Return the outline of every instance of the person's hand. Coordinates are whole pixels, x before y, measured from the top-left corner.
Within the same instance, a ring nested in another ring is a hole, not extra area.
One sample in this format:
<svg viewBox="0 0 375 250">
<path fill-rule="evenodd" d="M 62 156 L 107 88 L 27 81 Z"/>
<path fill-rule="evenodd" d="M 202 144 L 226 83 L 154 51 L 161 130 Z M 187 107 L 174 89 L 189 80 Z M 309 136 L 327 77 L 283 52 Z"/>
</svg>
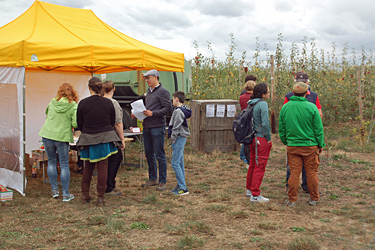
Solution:
<svg viewBox="0 0 375 250">
<path fill-rule="evenodd" d="M 131 116 L 134 120 L 136 118 L 133 114 L 132 112 L 131 114 Z"/>
<path fill-rule="evenodd" d="M 121 148 L 122 150 L 125 149 L 126 146 L 124 138 L 121 143 L 122 143 Z"/>
<path fill-rule="evenodd" d="M 153 114 L 154 113 L 150 110 L 144 110 L 143 113 L 145 116 L 152 116 Z"/>
<path fill-rule="evenodd" d="M 319 148 L 318 154 L 319 153 L 320 155 L 323 151 L 323 148 Z"/>
</svg>

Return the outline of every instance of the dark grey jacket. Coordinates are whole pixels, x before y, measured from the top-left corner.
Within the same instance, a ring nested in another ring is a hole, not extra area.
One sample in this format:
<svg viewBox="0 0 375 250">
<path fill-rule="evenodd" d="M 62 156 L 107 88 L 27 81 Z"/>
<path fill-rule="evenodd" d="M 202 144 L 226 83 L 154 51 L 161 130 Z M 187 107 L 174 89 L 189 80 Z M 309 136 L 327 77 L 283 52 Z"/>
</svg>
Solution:
<svg viewBox="0 0 375 250">
<path fill-rule="evenodd" d="M 161 83 L 151 92 L 150 88 L 147 90 L 145 98 L 145 105 L 146 109 L 152 111 L 153 115 L 144 119 L 143 124 L 143 128 L 149 128 L 166 127 L 166 115 L 171 114 L 173 110 L 171 101 L 170 94 L 167 89 L 164 88 Z"/>
</svg>

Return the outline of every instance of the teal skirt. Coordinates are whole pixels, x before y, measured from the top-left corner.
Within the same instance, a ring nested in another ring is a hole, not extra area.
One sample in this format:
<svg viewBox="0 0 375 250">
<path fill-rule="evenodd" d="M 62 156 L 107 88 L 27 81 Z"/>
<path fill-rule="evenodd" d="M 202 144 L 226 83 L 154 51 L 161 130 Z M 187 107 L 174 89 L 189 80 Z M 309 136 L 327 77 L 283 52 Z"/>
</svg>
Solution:
<svg viewBox="0 0 375 250">
<path fill-rule="evenodd" d="M 80 151 L 81 155 L 80 154 L 80 159 L 85 161 L 89 161 L 93 163 L 98 162 L 102 160 L 104 160 L 110 156 L 117 153 L 118 151 L 114 144 L 115 143 L 109 142 L 107 143 L 103 143 L 95 145 L 91 145 L 86 147 Z"/>
</svg>

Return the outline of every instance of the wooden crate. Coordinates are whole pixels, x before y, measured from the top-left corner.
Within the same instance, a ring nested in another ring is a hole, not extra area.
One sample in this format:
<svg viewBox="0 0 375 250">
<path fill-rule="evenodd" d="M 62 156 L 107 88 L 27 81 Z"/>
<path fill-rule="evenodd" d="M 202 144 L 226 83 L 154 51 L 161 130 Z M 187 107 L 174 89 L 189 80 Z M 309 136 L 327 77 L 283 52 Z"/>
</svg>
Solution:
<svg viewBox="0 0 375 250">
<path fill-rule="evenodd" d="M 235 117 L 228 117 L 227 105 L 235 105 L 238 111 L 238 100 L 221 99 L 223 100 L 192 100 L 191 103 L 192 114 L 191 121 L 191 145 L 193 150 L 195 150 L 210 153 L 215 151 L 226 152 L 236 151 L 240 149 L 239 143 L 234 138 L 232 129 L 232 125 Z M 215 104 L 215 117 L 206 117 L 206 110 L 209 104 Z M 225 105 L 225 112 L 224 117 L 216 117 L 217 105 Z"/>
</svg>

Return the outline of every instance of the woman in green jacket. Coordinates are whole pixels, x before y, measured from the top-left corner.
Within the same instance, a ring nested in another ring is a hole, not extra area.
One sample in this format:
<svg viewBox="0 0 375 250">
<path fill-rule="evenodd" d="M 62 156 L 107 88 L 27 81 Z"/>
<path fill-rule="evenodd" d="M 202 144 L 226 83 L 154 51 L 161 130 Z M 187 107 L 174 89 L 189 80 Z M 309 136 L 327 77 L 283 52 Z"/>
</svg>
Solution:
<svg viewBox="0 0 375 250">
<path fill-rule="evenodd" d="M 72 127 L 77 128 L 77 123 L 76 118 L 78 97 L 77 93 L 71 84 L 65 83 L 59 87 L 56 97 L 51 100 L 45 112 L 47 117 L 45 122 L 39 133 L 42 138 L 48 159 L 48 165 L 47 172 L 51 186 L 52 197 L 55 198 L 59 197 L 59 192 L 57 184 L 57 155 L 58 153 L 61 172 L 60 178 L 62 185 L 63 201 L 69 201 L 73 199 L 74 195 L 69 193 L 70 172 L 69 167 L 69 143 L 73 143 L 73 136 Z"/>
</svg>

